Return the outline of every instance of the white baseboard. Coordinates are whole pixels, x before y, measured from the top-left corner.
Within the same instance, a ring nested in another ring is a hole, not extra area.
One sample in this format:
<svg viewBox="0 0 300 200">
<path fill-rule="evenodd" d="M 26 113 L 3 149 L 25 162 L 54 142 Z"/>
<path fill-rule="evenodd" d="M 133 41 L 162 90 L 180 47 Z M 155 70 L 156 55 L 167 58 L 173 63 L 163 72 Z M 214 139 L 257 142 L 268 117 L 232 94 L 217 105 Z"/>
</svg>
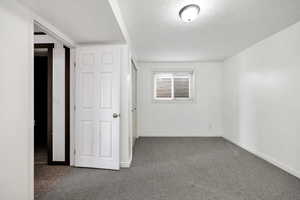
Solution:
<svg viewBox="0 0 300 200">
<path fill-rule="evenodd" d="M 178 130 L 144 130 L 139 133 L 139 137 L 221 137 L 222 135 L 223 134 L 217 131 L 209 132 L 210 131 L 196 130 L 188 131 L 188 132 L 185 130 L 180 131 Z"/>
<path fill-rule="evenodd" d="M 120 162 L 120 167 L 123 168 L 130 168 L 132 162 L 132 158 L 131 157 L 129 161 L 124 161 Z"/>
<path fill-rule="evenodd" d="M 263 153 L 253 150 L 249 148 L 244 145 L 242 145 L 237 142 L 231 140 L 223 136 L 223 138 L 236 145 L 253 154 L 270 163 L 281 169 L 294 176 L 300 179 L 300 172 L 285 165 L 273 158 Z"/>
</svg>

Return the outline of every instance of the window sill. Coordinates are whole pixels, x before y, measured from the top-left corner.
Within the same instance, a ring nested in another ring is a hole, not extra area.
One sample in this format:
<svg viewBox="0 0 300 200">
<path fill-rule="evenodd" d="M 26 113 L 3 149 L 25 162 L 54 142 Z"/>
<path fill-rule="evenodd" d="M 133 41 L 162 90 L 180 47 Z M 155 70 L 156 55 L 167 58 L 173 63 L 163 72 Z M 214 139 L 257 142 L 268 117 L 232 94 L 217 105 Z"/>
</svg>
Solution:
<svg viewBox="0 0 300 200">
<path fill-rule="evenodd" d="M 178 100 L 180 99 L 174 100 L 162 100 L 152 99 L 152 103 L 155 104 L 189 104 L 194 103 L 194 100 L 193 99 L 183 100 Z"/>
</svg>

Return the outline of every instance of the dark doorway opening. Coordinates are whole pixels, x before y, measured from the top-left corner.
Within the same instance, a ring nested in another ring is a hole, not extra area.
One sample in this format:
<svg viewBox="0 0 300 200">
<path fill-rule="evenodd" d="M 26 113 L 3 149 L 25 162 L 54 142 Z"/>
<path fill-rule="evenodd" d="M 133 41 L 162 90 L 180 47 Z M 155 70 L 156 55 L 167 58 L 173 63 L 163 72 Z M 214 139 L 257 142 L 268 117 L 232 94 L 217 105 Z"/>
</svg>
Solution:
<svg viewBox="0 0 300 200">
<path fill-rule="evenodd" d="M 47 139 L 47 74 L 48 56 L 37 56 L 37 54 L 34 58 L 34 103 L 34 118 L 35 122 L 34 131 L 34 138 L 35 160 L 35 164 L 44 164 L 48 162 L 48 157 L 47 152 L 48 154 Z"/>
<path fill-rule="evenodd" d="M 34 54 L 34 118 L 35 122 L 34 131 L 34 158 L 35 164 L 52 164 L 52 93 L 53 65 L 53 52 L 54 44 L 36 44 Z"/>
</svg>

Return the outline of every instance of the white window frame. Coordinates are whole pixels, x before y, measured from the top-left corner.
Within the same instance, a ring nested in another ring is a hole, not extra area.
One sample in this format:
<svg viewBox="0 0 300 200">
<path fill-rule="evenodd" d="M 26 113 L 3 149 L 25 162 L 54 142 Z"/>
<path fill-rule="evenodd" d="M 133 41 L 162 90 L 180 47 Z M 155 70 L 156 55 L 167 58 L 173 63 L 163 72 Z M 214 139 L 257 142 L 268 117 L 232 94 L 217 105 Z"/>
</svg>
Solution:
<svg viewBox="0 0 300 200">
<path fill-rule="evenodd" d="M 195 93 L 194 85 L 194 81 L 195 77 L 194 72 L 191 68 L 191 70 L 180 70 L 178 69 L 174 70 L 170 70 L 164 69 L 166 70 L 157 70 L 153 71 L 152 76 L 152 101 L 155 103 L 167 103 L 186 102 L 192 102 L 194 98 L 194 91 Z M 157 98 L 157 96 L 156 92 L 157 92 L 156 88 L 157 88 L 156 84 L 156 80 L 157 76 L 164 77 L 164 74 L 167 78 L 171 78 L 172 82 L 172 94 L 171 98 Z M 179 77 L 188 76 L 189 78 L 189 98 L 175 98 L 174 95 L 174 77 L 175 79 L 177 75 Z"/>
</svg>

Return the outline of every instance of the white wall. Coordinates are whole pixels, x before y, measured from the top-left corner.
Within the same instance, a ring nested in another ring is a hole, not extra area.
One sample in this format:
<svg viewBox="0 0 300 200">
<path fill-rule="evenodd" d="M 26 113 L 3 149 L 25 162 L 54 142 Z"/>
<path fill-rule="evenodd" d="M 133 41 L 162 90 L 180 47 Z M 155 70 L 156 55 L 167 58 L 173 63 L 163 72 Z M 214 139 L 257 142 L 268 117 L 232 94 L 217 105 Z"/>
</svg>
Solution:
<svg viewBox="0 0 300 200">
<path fill-rule="evenodd" d="M 62 44 L 56 44 L 53 50 L 53 161 L 65 161 L 65 50 Z"/>
<path fill-rule="evenodd" d="M 0 33 L 0 115 L 0 199 L 15 200 L 26 200 L 33 199 L 33 156 L 33 140 L 33 112 L 32 108 L 33 96 L 33 80 L 28 77 L 32 77 L 33 71 L 32 65 L 33 63 L 33 22 L 30 17 L 29 13 L 12 0 L 1 0 L 0 5 L 0 22 L 1 26 Z"/>
<path fill-rule="evenodd" d="M 224 137 L 233 142 L 277 165 L 297 176 L 300 177 L 300 93 L 300 22 L 262 41 L 239 54 L 225 61 L 224 78 Z"/>
<path fill-rule="evenodd" d="M 34 43 L 54 43 L 55 45 L 53 52 L 53 161 L 65 161 L 65 50 L 63 46 L 63 43 L 47 35 L 34 35 Z"/>
<path fill-rule="evenodd" d="M 165 136 L 169 137 L 176 136 L 222 136 L 222 111 L 221 107 L 222 101 L 222 94 L 221 90 L 222 78 L 222 63 L 214 62 L 209 63 L 139 63 L 138 78 L 138 136 Z M 179 103 L 155 103 L 151 100 L 153 96 L 152 87 L 153 82 L 152 77 L 152 71 L 159 68 L 182 69 L 186 68 L 187 69 L 194 68 L 195 80 L 195 97 L 193 102 Z"/>
</svg>

